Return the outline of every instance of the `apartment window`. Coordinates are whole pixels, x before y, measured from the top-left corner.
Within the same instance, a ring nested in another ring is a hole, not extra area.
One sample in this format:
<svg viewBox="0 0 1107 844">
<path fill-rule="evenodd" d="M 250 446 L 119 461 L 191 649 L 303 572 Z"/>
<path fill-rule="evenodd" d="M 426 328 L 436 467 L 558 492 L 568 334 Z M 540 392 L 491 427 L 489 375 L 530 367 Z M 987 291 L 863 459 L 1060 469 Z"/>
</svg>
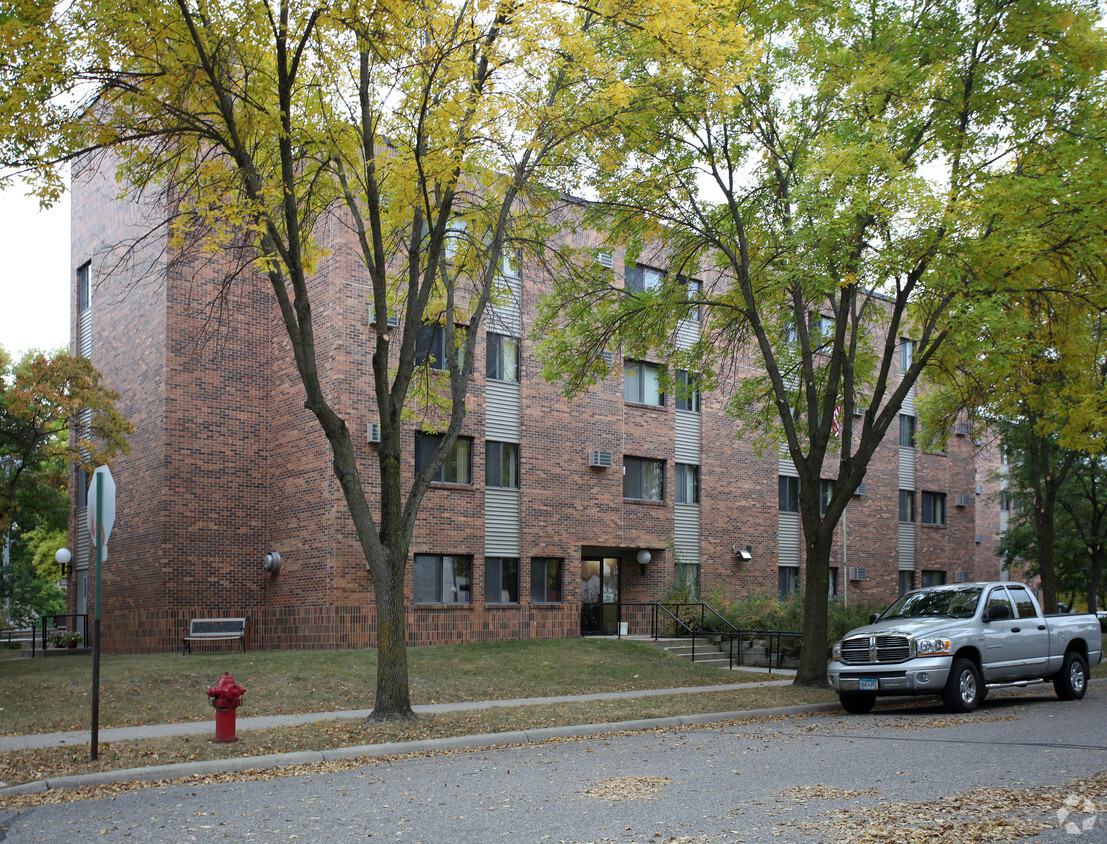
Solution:
<svg viewBox="0 0 1107 844">
<path fill-rule="evenodd" d="M 809 332 L 811 343 L 813 348 L 819 346 L 825 341 L 833 337 L 834 331 L 834 319 L 817 312 L 812 312 L 809 317 Z"/>
<path fill-rule="evenodd" d="M 519 445 L 514 443 L 486 441 L 486 486 L 490 487 L 519 489 Z"/>
<path fill-rule="evenodd" d="M 665 275 L 663 271 L 639 264 L 626 267 L 625 278 L 625 286 L 628 291 L 635 292 L 643 292 L 661 287 L 664 281 Z"/>
<path fill-rule="evenodd" d="M 519 379 L 519 341 L 511 336 L 492 333 L 487 333 L 486 360 L 486 377 L 495 380 L 517 383 Z"/>
<path fill-rule="evenodd" d="M 778 566 L 778 588 L 780 600 L 784 600 L 788 598 L 799 589 L 799 566 Z"/>
<path fill-rule="evenodd" d="M 1004 490 L 1001 494 L 1001 499 L 1000 504 L 1001 510 L 1010 512 L 1015 511 L 1018 509 L 1016 497 Z"/>
<path fill-rule="evenodd" d="M 819 486 L 819 498 L 820 516 L 825 516 L 829 508 L 830 503 L 834 493 L 835 485 L 835 481 L 831 479 L 820 479 Z"/>
<path fill-rule="evenodd" d="M 906 372 L 912 366 L 914 358 L 914 343 L 911 339 L 902 338 L 900 341 L 900 367 L 901 373 Z"/>
<path fill-rule="evenodd" d="M 828 598 L 835 598 L 839 593 L 838 583 L 839 569 L 833 566 L 829 568 L 828 593 Z"/>
<path fill-rule="evenodd" d="M 517 558 L 490 557 L 485 559 L 485 602 L 489 604 L 519 603 L 519 562 Z"/>
<path fill-rule="evenodd" d="M 77 509 L 87 509 L 89 480 L 87 470 L 80 468 L 77 471 L 76 487 L 77 499 L 76 505 Z"/>
<path fill-rule="evenodd" d="M 456 484 L 472 484 L 472 439 L 463 437 L 458 437 L 444 464 L 430 480 L 434 482 Z M 415 467 L 417 474 L 430 463 L 434 453 L 442 439 L 443 435 L 415 432 Z"/>
<path fill-rule="evenodd" d="M 900 425 L 899 442 L 900 447 L 907 448 L 915 448 L 916 438 L 916 419 L 913 415 L 905 414 L 899 414 Z"/>
<path fill-rule="evenodd" d="M 445 354 L 445 329 L 443 325 L 423 323 L 419 328 L 416 339 L 416 352 L 415 362 L 416 366 L 427 366 L 431 369 L 443 371 L 448 369 Z M 456 341 L 458 345 L 456 353 L 456 358 L 459 368 L 464 365 L 465 338 L 466 326 L 455 326 Z"/>
<path fill-rule="evenodd" d="M 684 370 L 677 370 L 675 379 L 676 409 L 699 413 L 700 409 L 700 395 L 698 378 L 694 373 L 690 373 Z"/>
<path fill-rule="evenodd" d="M 692 279 L 686 279 L 682 277 L 678 281 L 686 289 L 686 297 L 689 302 L 697 302 L 701 300 L 703 286 L 701 281 Z M 701 306 L 697 304 L 689 314 L 687 318 L 695 322 L 702 322 L 702 311 Z"/>
<path fill-rule="evenodd" d="M 779 510 L 783 512 L 799 512 L 799 482 L 798 477 L 784 476 L 778 476 Z"/>
<path fill-rule="evenodd" d="M 501 275 L 506 278 L 517 279 L 521 277 L 521 250 L 517 249 L 509 249 L 505 248 L 502 252 L 501 261 Z"/>
<path fill-rule="evenodd" d="M 915 572 L 912 570 L 900 570 L 898 574 L 898 594 L 902 595 L 914 590 L 915 586 Z"/>
<path fill-rule="evenodd" d="M 414 603 L 465 604 L 471 603 L 471 574 L 472 562 L 470 556 L 442 555 L 428 555 L 416 554 L 414 560 Z"/>
<path fill-rule="evenodd" d="M 945 493 L 927 492 L 923 491 L 921 501 L 921 520 L 923 524 L 934 525 L 944 525 L 946 521 L 946 497 Z"/>
<path fill-rule="evenodd" d="M 938 570 L 923 570 L 921 573 L 921 588 L 928 588 L 946 584 L 946 572 Z"/>
<path fill-rule="evenodd" d="M 915 523 L 915 494 L 913 490 L 899 490 L 899 521 L 902 523 Z"/>
<path fill-rule="evenodd" d="M 700 504 L 699 489 L 699 466 L 679 463 L 676 466 L 676 502 L 687 504 Z"/>
<path fill-rule="evenodd" d="M 665 405 L 665 395 L 660 386 L 660 368 L 656 365 L 639 361 L 625 361 L 624 366 L 624 400 L 628 402 L 661 406 Z"/>
<path fill-rule="evenodd" d="M 559 558 L 537 557 L 532 559 L 531 568 L 531 603 L 560 603 L 562 599 L 562 577 L 563 561 Z"/>
<path fill-rule="evenodd" d="M 90 302 L 90 262 L 86 262 L 78 268 L 76 277 L 78 314 L 83 313 L 89 308 Z"/>
<path fill-rule="evenodd" d="M 691 600 L 698 600 L 700 596 L 701 579 L 700 574 L 700 565 L 693 564 L 675 563 L 675 585 L 684 590 Z"/>
<path fill-rule="evenodd" d="M 653 501 L 664 501 L 664 461 L 637 457 L 624 457 L 623 464 L 623 498 Z"/>
</svg>

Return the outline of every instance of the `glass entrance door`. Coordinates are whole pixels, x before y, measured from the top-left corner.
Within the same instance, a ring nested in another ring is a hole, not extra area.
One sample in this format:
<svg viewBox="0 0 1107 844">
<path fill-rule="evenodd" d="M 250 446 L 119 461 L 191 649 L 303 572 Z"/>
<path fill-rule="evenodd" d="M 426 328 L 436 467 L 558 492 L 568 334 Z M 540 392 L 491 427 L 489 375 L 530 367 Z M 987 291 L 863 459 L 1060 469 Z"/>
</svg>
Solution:
<svg viewBox="0 0 1107 844">
<path fill-rule="evenodd" d="M 613 635 L 617 632 L 619 616 L 619 558 L 587 558 L 582 560 L 581 569 L 581 583 L 582 605 L 581 628 L 582 635 Z"/>
</svg>

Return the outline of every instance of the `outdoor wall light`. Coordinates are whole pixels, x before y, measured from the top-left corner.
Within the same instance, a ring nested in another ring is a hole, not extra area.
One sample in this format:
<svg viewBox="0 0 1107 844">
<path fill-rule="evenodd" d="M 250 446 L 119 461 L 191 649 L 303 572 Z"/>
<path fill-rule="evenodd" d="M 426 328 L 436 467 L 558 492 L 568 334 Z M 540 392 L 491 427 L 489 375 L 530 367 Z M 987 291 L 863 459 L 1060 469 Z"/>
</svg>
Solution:
<svg viewBox="0 0 1107 844">
<path fill-rule="evenodd" d="M 265 571 L 274 576 L 279 573 L 281 562 L 281 557 L 280 552 L 272 551 L 265 554 L 263 561 L 263 566 Z"/>
<path fill-rule="evenodd" d="M 738 562 L 748 562 L 752 560 L 752 547 L 748 544 L 744 549 L 734 546 L 734 552 Z"/>
<path fill-rule="evenodd" d="M 55 554 L 55 560 L 59 565 L 62 579 L 67 576 L 67 568 L 72 559 L 72 553 L 66 548 L 64 547 L 57 550 Z"/>
<path fill-rule="evenodd" d="M 641 575 L 646 575 L 646 567 L 652 559 L 652 555 L 650 551 L 646 549 L 640 549 L 636 555 L 636 559 L 641 567 Z"/>
</svg>

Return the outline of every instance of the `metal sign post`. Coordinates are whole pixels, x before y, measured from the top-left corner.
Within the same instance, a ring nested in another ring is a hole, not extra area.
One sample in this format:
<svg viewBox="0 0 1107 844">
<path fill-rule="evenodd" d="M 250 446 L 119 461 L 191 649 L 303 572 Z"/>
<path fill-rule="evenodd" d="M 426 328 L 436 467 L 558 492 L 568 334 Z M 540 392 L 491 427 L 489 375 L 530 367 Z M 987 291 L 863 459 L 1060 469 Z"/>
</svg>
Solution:
<svg viewBox="0 0 1107 844">
<path fill-rule="evenodd" d="M 108 466 L 100 466 L 95 471 L 89 494 L 90 498 L 88 512 L 89 528 L 96 545 L 95 602 L 94 606 L 92 696 L 90 758 L 95 761 L 98 757 L 99 685 L 101 642 L 101 602 L 102 562 L 107 556 L 107 541 L 114 523 L 116 487 Z"/>
</svg>

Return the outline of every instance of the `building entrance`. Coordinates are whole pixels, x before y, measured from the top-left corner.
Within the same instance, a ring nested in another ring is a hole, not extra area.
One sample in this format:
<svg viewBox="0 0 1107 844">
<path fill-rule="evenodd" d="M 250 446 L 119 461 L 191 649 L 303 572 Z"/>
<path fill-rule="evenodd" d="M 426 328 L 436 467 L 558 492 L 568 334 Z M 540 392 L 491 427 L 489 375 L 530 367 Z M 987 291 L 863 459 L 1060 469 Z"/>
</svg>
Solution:
<svg viewBox="0 0 1107 844">
<path fill-rule="evenodd" d="M 583 558 L 581 565 L 581 597 L 582 602 L 581 631 L 582 635 L 613 635 L 618 631 L 619 611 L 620 575 L 619 558 L 611 557 Z"/>
</svg>

